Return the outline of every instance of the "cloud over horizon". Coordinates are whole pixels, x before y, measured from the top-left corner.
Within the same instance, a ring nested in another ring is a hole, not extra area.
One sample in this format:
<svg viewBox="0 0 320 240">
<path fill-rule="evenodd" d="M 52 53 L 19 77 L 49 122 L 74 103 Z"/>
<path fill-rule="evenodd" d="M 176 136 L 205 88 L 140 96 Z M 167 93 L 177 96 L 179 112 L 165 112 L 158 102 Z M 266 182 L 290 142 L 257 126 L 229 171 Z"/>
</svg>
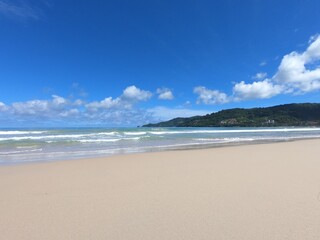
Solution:
<svg viewBox="0 0 320 240">
<path fill-rule="evenodd" d="M 167 88 L 158 88 L 156 92 L 158 95 L 158 99 L 165 100 L 173 100 L 174 98 L 174 96 L 172 90 L 171 90 Z"/>
<path fill-rule="evenodd" d="M 152 97 L 152 93 L 148 91 L 142 90 L 134 86 L 128 86 L 123 92 L 121 96 L 114 99 L 112 97 L 108 97 L 103 100 L 99 101 L 101 102 L 96 101 L 92 102 L 89 103 L 84 105 L 86 109 L 90 112 L 95 112 L 99 110 L 106 110 L 114 108 L 128 109 L 132 108 L 133 105 L 141 101 L 145 101 Z"/>
<path fill-rule="evenodd" d="M 115 98 L 108 97 L 100 101 L 87 102 L 80 99 L 69 99 L 56 95 L 52 95 L 51 99 L 43 100 L 36 99 L 23 102 L 14 102 L 8 105 L 0 101 L 0 123 L 12 119 L 18 120 L 21 124 L 36 124 L 40 122 L 45 123 L 52 122 L 50 123 L 69 122 L 70 124 L 91 125 L 135 125 L 164 120 L 169 115 L 161 108 L 142 109 L 136 106 L 140 102 L 147 101 L 152 97 L 152 93 L 132 85 L 125 88 L 120 96 Z M 171 112 L 170 116 L 177 117 L 182 111 L 177 109 L 175 112 Z M 185 110 L 183 111 L 189 116 Z"/>
<path fill-rule="evenodd" d="M 172 100 L 170 104 L 177 104 L 172 90 L 166 87 L 156 88 L 156 91 L 150 91 L 141 89 L 133 85 L 126 87 L 119 96 L 110 96 L 94 101 L 84 101 L 86 94 L 83 89 L 79 88 L 78 84 L 73 84 L 73 90 L 79 90 L 80 94 L 76 94 L 66 98 L 58 95 L 51 95 L 51 99 L 35 99 L 23 102 L 19 101 L 7 104 L 0 99 L 0 125 L 11 121 L 19 124 L 42 123 L 52 122 L 85 125 L 140 125 L 146 123 L 167 120 L 176 117 L 189 117 L 195 115 L 201 115 L 206 114 L 210 111 L 189 108 L 192 106 L 190 98 L 184 99 L 180 102 L 186 102 L 185 106 L 173 105 L 169 106 L 154 105 L 151 107 L 147 103 L 148 108 L 141 108 L 143 102 L 149 101 L 153 96 L 155 100 Z M 251 82 L 242 81 L 234 83 L 229 95 L 222 91 L 215 89 L 210 89 L 204 86 L 197 86 L 193 88 L 193 92 L 197 97 L 193 102 L 206 105 L 215 105 L 246 101 L 257 99 L 268 99 L 282 94 L 287 95 L 299 95 L 320 90 L 320 35 L 313 35 L 310 40 L 304 52 L 294 52 L 284 55 L 275 73 L 270 78 L 266 72 L 258 72 L 252 77 Z M 210 112 L 214 112 L 213 108 Z"/>
<path fill-rule="evenodd" d="M 148 109 L 147 108 L 147 112 L 151 114 L 156 122 L 169 120 L 178 117 L 189 117 L 199 115 L 204 115 L 210 113 L 209 111 L 203 110 L 199 110 L 191 109 L 183 107 L 170 108 L 162 106 L 159 106 Z"/>
<path fill-rule="evenodd" d="M 267 99 L 282 94 L 298 95 L 320 90 L 320 35 L 317 34 L 311 37 L 309 41 L 309 45 L 305 51 L 301 53 L 294 51 L 284 56 L 281 61 L 276 73 L 271 78 L 267 78 L 267 73 L 262 72 L 258 73 L 253 77 L 256 81 L 249 83 L 242 81 L 234 84 L 232 91 L 233 94 L 229 96 L 225 93 L 215 89 L 213 90 L 205 88 L 207 87 L 199 86 L 194 88 L 194 93 L 198 94 L 198 99 L 197 103 L 212 104 L 221 104 L 225 103 L 257 99 Z"/>
<path fill-rule="evenodd" d="M 208 88 L 201 86 L 199 86 L 194 88 L 194 93 L 197 94 L 198 94 L 197 103 L 198 104 L 202 103 L 210 105 L 215 104 L 222 104 L 227 103 L 230 101 L 228 96 L 224 93 L 217 90 L 213 90 L 207 89 Z"/>
</svg>

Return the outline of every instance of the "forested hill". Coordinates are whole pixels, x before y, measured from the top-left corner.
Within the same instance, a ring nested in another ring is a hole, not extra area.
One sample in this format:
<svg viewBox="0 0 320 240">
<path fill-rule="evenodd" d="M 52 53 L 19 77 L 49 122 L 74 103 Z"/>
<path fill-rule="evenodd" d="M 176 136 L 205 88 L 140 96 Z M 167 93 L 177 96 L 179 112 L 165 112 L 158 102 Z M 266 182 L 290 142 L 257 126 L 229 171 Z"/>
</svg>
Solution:
<svg viewBox="0 0 320 240">
<path fill-rule="evenodd" d="M 177 118 L 167 121 L 154 124 L 147 124 L 142 127 L 229 127 L 233 126 L 244 127 L 264 127 L 287 126 L 320 126 L 320 103 L 303 103 L 301 104 L 289 104 L 273 106 L 274 107 L 245 109 L 239 108 L 224 110 L 203 116 L 196 116 L 188 118 Z"/>
</svg>

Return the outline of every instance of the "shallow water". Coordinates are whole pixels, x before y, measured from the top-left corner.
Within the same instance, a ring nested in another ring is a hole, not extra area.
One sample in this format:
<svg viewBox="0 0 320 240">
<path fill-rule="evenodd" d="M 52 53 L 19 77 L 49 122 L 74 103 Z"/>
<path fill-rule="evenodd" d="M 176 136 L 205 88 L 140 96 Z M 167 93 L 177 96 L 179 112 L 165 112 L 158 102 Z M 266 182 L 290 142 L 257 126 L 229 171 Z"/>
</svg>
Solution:
<svg viewBox="0 0 320 240">
<path fill-rule="evenodd" d="M 314 138 L 320 138 L 320 128 L 286 128 L 79 128 L 57 129 L 0 129 L 0 164 L 9 164 L 38 161 L 46 161 L 92 157 L 105 156 L 138 152 L 158 151 L 167 150 L 221 146 L 261 142 L 286 141 L 297 139 Z"/>
</svg>

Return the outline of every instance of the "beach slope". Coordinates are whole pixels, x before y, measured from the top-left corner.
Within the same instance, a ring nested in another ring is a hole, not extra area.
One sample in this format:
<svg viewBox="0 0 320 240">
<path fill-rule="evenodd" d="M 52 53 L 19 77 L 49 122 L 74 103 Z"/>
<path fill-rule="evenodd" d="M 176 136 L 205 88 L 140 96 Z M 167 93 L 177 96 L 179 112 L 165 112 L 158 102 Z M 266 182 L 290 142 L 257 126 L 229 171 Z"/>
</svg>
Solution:
<svg viewBox="0 0 320 240">
<path fill-rule="evenodd" d="M 291 142 L 225 147 L 219 148 L 135 154 L 92 159 L 62 161 L 11 166 L 0 166 L 0 238 L 8 240 L 15 239 L 107 239 L 111 240 L 172 239 L 241 239 L 245 240 L 280 239 L 300 240 L 305 239 L 320 239 L 320 140 L 304 140 Z"/>
</svg>

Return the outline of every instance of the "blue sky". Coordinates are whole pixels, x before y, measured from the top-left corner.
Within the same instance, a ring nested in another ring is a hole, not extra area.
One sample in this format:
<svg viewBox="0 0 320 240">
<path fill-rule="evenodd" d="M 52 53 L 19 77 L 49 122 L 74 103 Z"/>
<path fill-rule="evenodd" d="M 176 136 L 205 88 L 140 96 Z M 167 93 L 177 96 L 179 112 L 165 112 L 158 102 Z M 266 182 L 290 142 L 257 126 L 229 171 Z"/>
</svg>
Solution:
<svg viewBox="0 0 320 240">
<path fill-rule="evenodd" d="M 241 107 L 261 107 L 296 102 L 319 102 L 320 98 L 320 13 L 320 0 L 264 1 L 260 0 L 174 1 L 135 1 L 7 0 L 0 0 L 0 127 L 47 126 L 133 126 L 183 116 L 201 115 L 228 108 Z"/>
</svg>

